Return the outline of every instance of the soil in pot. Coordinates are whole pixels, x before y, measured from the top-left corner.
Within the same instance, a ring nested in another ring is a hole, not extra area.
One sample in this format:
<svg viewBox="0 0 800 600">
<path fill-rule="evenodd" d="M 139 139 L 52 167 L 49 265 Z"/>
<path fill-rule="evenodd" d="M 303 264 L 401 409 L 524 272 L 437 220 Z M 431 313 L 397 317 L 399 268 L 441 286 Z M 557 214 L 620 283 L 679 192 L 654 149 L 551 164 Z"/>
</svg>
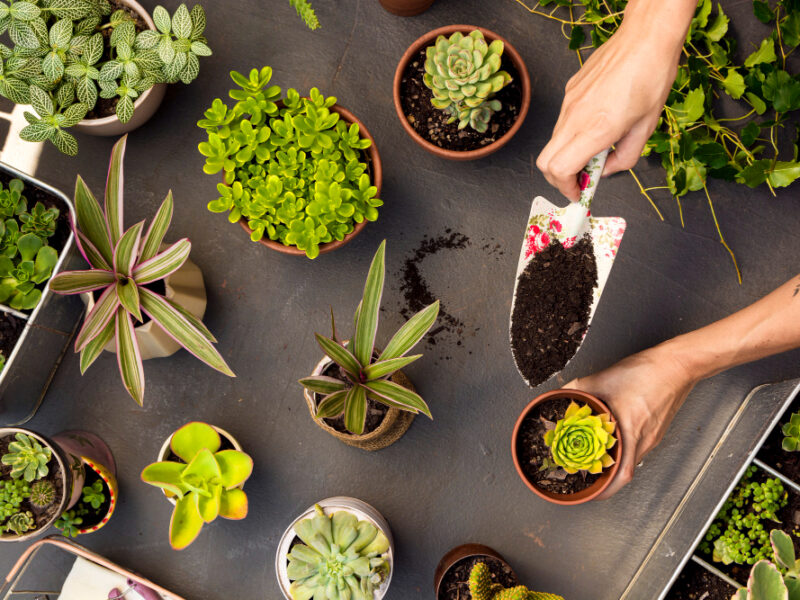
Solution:
<svg viewBox="0 0 800 600">
<path fill-rule="evenodd" d="M 597 267 L 591 241 L 588 236 L 567 248 L 556 240 L 534 256 L 519 277 L 511 322 L 511 341 L 512 349 L 518 368 L 533 388 L 564 368 L 580 346 L 587 330 L 597 277 Z"/>
<path fill-rule="evenodd" d="M 367 399 L 367 411 L 365 427 L 363 435 L 369 434 L 380 426 L 389 410 L 387 405 Z M 324 423 L 341 433 L 352 435 L 345 426 L 344 412 L 336 418 L 323 419 Z M 349 381 L 343 370 L 337 364 L 332 363 L 323 371 L 323 375 L 336 378 L 345 381 Z M 318 405 L 324 396 L 314 393 L 315 404 Z"/>
<path fill-rule="evenodd" d="M 789 422 L 792 414 L 800 410 L 800 395 L 792 403 L 768 437 L 758 454 L 760 460 L 776 469 L 782 474 L 796 482 L 800 482 L 800 451 L 790 452 L 783 450 L 781 445 L 784 437 L 782 430 L 783 425 Z"/>
<path fill-rule="evenodd" d="M 710 572 L 691 560 L 684 568 L 666 596 L 666 600 L 730 600 L 737 589 Z"/>
<path fill-rule="evenodd" d="M 517 452 L 520 466 L 529 482 L 541 489 L 552 493 L 569 495 L 579 492 L 591 486 L 601 475 L 582 471 L 574 474 L 568 474 L 560 468 L 553 470 L 540 470 L 546 459 L 551 459 L 551 451 L 544 441 L 544 435 L 546 431 L 545 420 L 554 424 L 563 417 L 572 400 L 568 398 L 554 398 L 540 403 L 532 408 L 521 424 L 517 441 Z"/>
<path fill-rule="evenodd" d="M 111 494 L 108 486 L 94 469 L 84 465 L 85 475 L 84 487 L 92 487 L 96 482 L 100 481 L 103 487 L 104 501 L 97 509 L 89 504 L 83 502 L 83 495 L 74 509 L 82 519 L 81 529 L 88 529 L 99 524 L 108 513 L 111 503 Z"/>
<path fill-rule="evenodd" d="M 469 578 L 473 567 L 477 564 L 483 562 L 488 566 L 494 583 L 498 583 L 507 588 L 519 585 L 518 580 L 509 566 L 498 558 L 482 555 L 465 557 L 453 564 L 442 577 L 439 587 L 437 600 L 468 600 L 471 596 L 469 590 Z"/>
<path fill-rule="evenodd" d="M 422 48 L 417 54 L 410 59 L 402 78 L 400 86 L 401 103 L 404 115 L 411 126 L 422 138 L 435 145 L 448 150 L 459 151 L 470 151 L 486 146 L 502 138 L 511 128 L 517 120 L 522 103 L 522 94 L 521 79 L 517 70 L 510 58 L 504 54 L 502 58 L 501 68 L 511 75 L 512 81 L 493 97 L 502 103 L 502 108 L 492 118 L 488 130 L 484 133 L 477 132 L 468 126 L 462 130 L 458 130 L 458 121 L 448 124 L 449 115 L 431 104 L 432 93 L 422 80 L 425 73 L 426 48 Z"/>
<path fill-rule="evenodd" d="M 3 312 L 0 312 L 0 354 L 6 359 L 8 359 L 24 329 L 26 321 Z"/>
</svg>

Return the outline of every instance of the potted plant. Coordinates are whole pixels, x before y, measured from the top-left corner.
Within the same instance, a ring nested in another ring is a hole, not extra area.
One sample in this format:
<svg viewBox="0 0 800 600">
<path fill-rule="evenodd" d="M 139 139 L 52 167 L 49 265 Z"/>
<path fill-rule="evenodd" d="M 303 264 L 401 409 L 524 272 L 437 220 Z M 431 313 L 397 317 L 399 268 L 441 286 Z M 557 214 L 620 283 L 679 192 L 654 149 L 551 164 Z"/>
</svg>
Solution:
<svg viewBox="0 0 800 600">
<path fill-rule="evenodd" d="M 380 0 L 381 6 L 389 12 L 396 15 L 405 17 L 418 15 L 429 9 L 435 0 Z"/>
<path fill-rule="evenodd" d="M 432 419 L 429 408 L 400 369 L 419 359 L 422 355 L 405 356 L 434 325 L 439 309 L 439 301 L 435 302 L 412 317 L 393 337 L 382 352 L 374 347 L 385 275 L 385 240 L 374 256 L 367 278 L 362 299 L 356 312 L 354 337 L 348 343 L 338 340 L 335 324 L 331 315 L 332 334 L 330 338 L 314 334 L 325 355 L 309 376 L 298 381 L 305 388 L 304 396 L 315 423 L 324 430 L 347 444 L 367 450 L 376 450 L 384 448 L 398 440 L 408 429 L 415 415 L 421 412 Z"/>
<path fill-rule="evenodd" d="M 78 150 L 77 140 L 66 130 L 72 127 L 81 132 L 99 135 L 118 135 L 139 126 L 152 116 L 163 98 L 166 84 L 181 81 L 188 84 L 198 76 L 200 57 L 212 54 L 203 35 L 206 21 L 203 9 L 197 4 L 190 12 L 183 3 L 172 16 L 160 5 L 153 11 L 153 19 L 136 0 L 98 0 L 94 1 L 66 0 L 53 4 L 42 0 L 33 0 L 0 7 L 0 31 L 8 32 L 11 45 L 0 48 L 4 69 L 0 94 L 19 104 L 31 104 L 35 112 L 24 113 L 29 124 L 19 133 L 23 140 L 39 142 L 49 140 L 63 153 L 74 156 Z"/>
<path fill-rule="evenodd" d="M 196 539 L 205 523 L 210 523 L 220 516 L 227 519 L 240 520 L 247 516 L 248 508 L 247 496 L 241 488 L 253 471 L 253 459 L 226 435 L 228 443 L 224 444 L 219 430 L 205 423 L 191 422 L 173 433 L 168 441 L 171 454 L 146 467 L 141 474 L 142 481 L 161 489 L 175 506 L 170 523 L 170 544 L 175 550 L 185 549 Z"/>
<path fill-rule="evenodd" d="M 235 71 L 231 72 L 232 79 L 241 89 L 230 90 L 230 96 L 238 102 L 231 108 L 217 98 L 198 125 L 207 131 L 209 140 L 198 144 L 199 152 L 206 157 L 204 172 L 212 175 L 223 172 L 223 182 L 217 185 L 220 196 L 208 204 L 209 211 L 228 214 L 230 223 L 239 223 L 253 241 L 280 252 L 312 258 L 340 247 L 354 238 L 368 222 L 377 220 L 382 176 L 381 161 L 373 139 L 363 124 L 350 112 L 336 104 L 336 98 L 324 96 L 314 87 L 306 98 L 291 88 L 283 95 L 279 86 L 268 86 L 273 70 L 265 66 L 260 72 L 254 68 L 247 77 Z"/>
<path fill-rule="evenodd" d="M 365 502 L 350 497 L 333 497 L 319 502 L 305 511 L 286 529 L 278 545 L 276 556 L 276 571 L 280 587 L 286 600 L 309 600 L 313 597 L 333 599 L 360 598 L 364 600 L 381 600 L 388 593 L 394 566 L 394 546 L 388 523 L 377 510 Z"/>
<path fill-rule="evenodd" d="M 602 401 L 587 393 L 570 389 L 561 389 L 545 393 L 532 400 L 518 418 L 512 437 L 512 455 L 517 472 L 528 487 L 539 496 L 555 504 L 570 505 L 584 503 L 597 497 L 612 481 L 619 467 L 622 443 L 613 415 Z"/>
<path fill-rule="evenodd" d="M 119 491 L 115 475 L 106 467 L 89 459 L 83 458 L 85 477 L 80 498 L 74 506 L 63 513 L 54 524 L 55 528 L 60 530 L 65 537 L 72 537 L 95 532 L 107 524 L 115 512 Z"/>
<path fill-rule="evenodd" d="M 58 294 L 94 294 L 82 327 L 76 336 L 75 350 L 81 354 L 81 372 L 85 371 L 114 340 L 122 380 L 131 397 L 142 405 L 144 392 L 143 349 L 164 349 L 164 337 L 171 339 L 213 368 L 229 376 L 235 376 L 213 345 L 216 341 L 197 315 L 188 310 L 202 304 L 201 315 L 205 305 L 205 293 L 199 269 L 184 267 L 192 246 L 186 237 L 163 249 L 162 243 L 172 218 L 173 202 L 170 190 L 150 226 L 145 230 L 143 221 L 126 230 L 123 226 L 123 161 L 127 135 L 113 147 L 106 189 L 104 211 L 81 177 L 77 178 L 75 196 L 77 223 L 73 225 L 80 250 L 90 267 L 86 270 L 62 272 L 51 280 L 50 288 Z M 170 296 L 167 286 L 169 277 L 181 279 L 182 287 L 195 295 L 202 294 L 202 301 L 193 306 L 174 295 Z"/>
<path fill-rule="evenodd" d="M 786 533 L 776 528 L 770 532 L 770 540 L 775 562 L 763 559 L 758 561 L 752 567 L 747 586 L 741 588 L 732 596 L 730 600 L 791 600 L 795 598 L 800 590 L 800 562 L 796 558 L 794 544 L 791 537 Z"/>
<path fill-rule="evenodd" d="M 394 76 L 393 96 L 396 112 L 405 130 L 417 144 L 440 157 L 455 160 L 471 160 L 484 157 L 500 149 L 516 134 L 526 117 L 530 103 L 530 77 L 522 57 L 508 41 L 487 29 L 463 25 L 452 25 L 433 30 L 416 40 L 407 50 L 401 59 Z"/>
</svg>

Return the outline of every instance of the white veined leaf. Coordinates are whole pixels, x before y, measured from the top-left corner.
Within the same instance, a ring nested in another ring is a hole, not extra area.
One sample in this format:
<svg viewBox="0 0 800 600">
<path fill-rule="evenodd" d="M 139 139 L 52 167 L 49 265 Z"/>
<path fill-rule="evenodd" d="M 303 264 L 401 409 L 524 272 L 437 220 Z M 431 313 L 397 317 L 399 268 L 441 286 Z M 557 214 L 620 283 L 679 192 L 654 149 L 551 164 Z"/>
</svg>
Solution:
<svg viewBox="0 0 800 600">
<path fill-rule="evenodd" d="M 99 81 L 114 81 L 122 75 L 123 67 L 121 63 L 115 60 L 112 60 L 107 62 L 101 67 L 99 75 Z"/>
<path fill-rule="evenodd" d="M 14 78 L 9 78 L 3 81 L 4 86 L 2 90 L 3 95 L 9 98 L 13 102 L 19 104 L 26 104 L 30 103 L 29 88 L 25 82 Z"/>
<path fill-rule="evenodd" d="M 56 102 L 59 107 L 63 109 L 74 103 L 75 97 L 75 86 L 73 82 L 69 81 L 64 81 L 58 88 L 56 92 Z"/>
<path fill-rule="evenodd" d="M 167 64 L 164 69 L 164 73 L 169 80 L 173 81 L 177 80 L 187 63 L 187 58 L 185 53 L 176 53 L 172 62 Z"/>
<path fill-rule="evenodd" d="M 54 51 L 45 56 L 42 64 L 43 72 L 49 81 L 56 82 L 64 75 L 64 65 L 59 56 Z"/>
<path fill-rule="evenodd" d="M 30 21 L 39 17 L 41 10 L 34 3 L 26 1 L 22 1 L 20 2 L 15 2 L 10 6 L 9 11 L 13 18 L 23 21 Z"/>
<path fill-rule="evenodd" d="M 145 30 L 136 35 L 135 47 L 141 49 L 151 49 L 158 45 L 160 39 L 160 35 L 158 32 L 151 30 Z"/>
<path fill-rule="evenodd" d="M 77 96 L 79 101 L 91 109 L 95 106 L 97 98 L 97 89 L 95 83 L 86 76 L 78 81 L 76 88 Z"/>
<path fill-rule="evenodd" d="M 68 19 L 71 21 L 77 21 L 91 14 L 92 8 L 91 3 L 85 0 L 52 0 L 48 7 L 52 14 L 58 18 L 63 19 Z"/>
<path fill-rule="evenodd" d="M 29 91 L 30 93 L 31 103 L 35 111 L 42 117 L 48 117 L 53 115 L 54 109 L 53 101 L 49 94 L 37 86 L 31 85 Z"/>
<path fill-rule="evenodd" d="M 110 43 L 111 46 L 117 46 L 124 42 L 128 47 L 132 47 L 135 42 L 136 36 L 136 31 L 134 23 L 130 21 L 125 21 L 117 26 L 114 30 L 111 36 Z"/>
<path fill-rule="evenodd" d="M 193 24 L 188 10 L 185 4 L 181 4 L 175 12 L 172 19 L 172 29 L 176 37 L 186 39 L 191 36 Z"/>
<path fill-rule="evenodd" d="M 185 84 L 191 83 L 199 74 L 199 60 L 196 55 L 191 53 L 187 55 L 187 61 L 186 66 L 180 74 L 181 81 Z"/>
<path fill-rule="evenodd" d="M 159 43 L 158 48 L 158 54 L 163 63 L 167 65 L 173 61 L 175 57 L 175 51 L 173 46 L 172 41 L 169 37 L 162 37 Z"/>
<path fill-rule="evenodd" d="M 68 107 L 63 114 L 65 118 L 62 126 L 67 128 L 75 125 L 85 118 L 85 116 L 88 111 L 87 105 L 82 103 L 75 103 Z"/>
<path fill-rule="evenodd" d="M 103 38 L 101 33 L 96 33 L 90 37 L 86 45 L 84 55 L 86 60 L 89 65 L 93 65 L 99 61 L 102 57 L 104 46 Z"/>
<path fill-rule="evenodd" d="M 72 21 L 68 19 L 61 19 L 52 25 L 49 32 L 49 39 L 51 46 L 62 48 L 68 48 L 72 35 Z"/>
<path fill-rule="evenodd" d="M 75 34 L 69 42 L 69 51 L 71 55 L 76 57 L 82 55 L 89 39 L 87 35 L 79 35 Z"/>
<path fill-rule="evenodd" d="M 101 20 L 99 15 L 91 15 L 75 23 L 74 28 L 74 34 L 91 35 L 97 28 L 100 24 Z"/>
<path fill-rule="evenodd" d="M 52 134 L 55 130 L 53 126 L 44 122 L 40 121 L 35 123 L 29 124 L 20 131 L 20 135 L 21 139 L 32 142 L 41 142 L 49 139 Z"/>
<path fill-rule="evenodd" d="M 51 140 L 58 150 L 69 156 L 73 156 L 77 155 L 78 149 L 78 144 L 76 138 L 68 132 L 58 129 L 56 129 L 51 136 Z"/>
<path fill-rule="evenodd" d="M 205 12 L 202 6 L 196 3 L 190 11 L 190 15 L 192 22 L 191 40 L 195 40 L 202 35 L 206 27 L 206 17 Z"/>
<path fill-rule="evenodd" d="M 126 95 L 119 100 L 116 107 L 116 114 L 120 121 L 120 122 L 125 123 L 129 122 L 134 113 L 134 103 L 131 97 Z"/>
<path fill-rule="evenodd" d="M 14 44 L 22 47 L 32 49 L 39 48 L 39 41 L 31 25 L 27 22 L 11 21 L 9 28 L 9 35 Z"/>
<path fill-rule="evenodd" d="M 191 51 L 195 54 L 199 56 L 211 56 L 212 52 L 209 46 L 202 42 L 198 41 L 194 41 L 191 45 Z"/>
<path fill-rule="evenodd" d="M 72 78 L 79 79 L 85 76 L 87 69 L 86 65 L 82 63 L 73 63 L 66 66 L 64 72 L 66 76 Z"/>
<path fill-rule="evenodd" d="M 129 82 L 133 82 L 137 81 L 140 77 L 140 73 L 139 68 L 135 62 L 125 62 L 124 68 L 125 74 L 129 81 Z"/>
<path fill-rule="evenodd" d="M 157 6 L 154 10 L 152 16 L 157 29 L 163 33 L 170 33 L 171 29 L 171 20 L 168 12 L 163 6 Z"/>
</svg>

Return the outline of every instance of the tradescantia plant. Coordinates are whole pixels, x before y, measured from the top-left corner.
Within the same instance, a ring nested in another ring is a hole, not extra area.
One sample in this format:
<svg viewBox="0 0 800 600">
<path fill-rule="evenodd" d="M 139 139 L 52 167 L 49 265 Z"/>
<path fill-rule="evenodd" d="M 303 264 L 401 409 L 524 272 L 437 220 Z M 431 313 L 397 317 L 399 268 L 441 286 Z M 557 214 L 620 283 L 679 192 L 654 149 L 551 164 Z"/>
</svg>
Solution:
<svg viewBox="0 0 800 600">
<path fill-rule="evenodd" d="M 217 185 L 220 197 L 207 204 L 211 212 L 226 213 L 231 224 L 244 219 L 252 231 L 250 240 L 259 241 L 264 237 L 304 251 L 310 259 L 318 256 L 321 244 L 343 239 L 353 231 L 356 223 L 376 220 L 382 201 L 376 197 L 377 189 L 371 181 L 364 152 L 371 144 L 371 140 L 361 137 L 358 124 L 347 124 L 330 108 L 337 102 L 335 97 L 325 97 L 314 87 L 307 98 L 301 98 L 296 89 L 289 89 L 284 96 L 277 85 L 268 86 L 273 71 L 269 66 L 260 70 L 253 69 L 247 77 L 235 71 L 231 72 L 232 79 L 241 89 L 230 90 L 229 96 L 238 102 L 231 108 L 217 98 L 197 125 L 208 132 L 208 141 L 198 144 L 199 152 L 206 157 L 204 172 L 211 175 L 224 172 L 224 182 Z"/>
<path fill-rule="evenodd" d="M 427 48 L 426 53 L 424 83 L 432 92 L 431 102 L 433 106 L 446 112 L 450 116 L 448 123 L 458 122 L 458 129 L 464 129 L 467 125 L 480 133 L 486 132 L 490 118 L 503 107 L 493 96 L 512 81 L 510 74 L 500 68 L 505 44 L 499 39 L 487 44 L 481 31 L 473 30 L 466 36 L 460 32 L 455 32 L 448 38 L 442 35 L 438 36 L 435 44 Z"/>
<path fill-rule="evenodd" d="M 504 588 L 501 584 L 493 582 L 491 571 L 485 563 L 476 563 L 470 572 L 469 583 L 470 596 L 472 600 L 563 600 L 562 597 L 554 594 L 530 591 L 524 586 L 516 586 L 512 588 Z"/>
<path fill-rule="evenodd" d="M 366 281 L 363 297 L 355 316 L 355 332 L 352 340 L 346 344 L 338 340 L 334 323 L 331 339 L 315 333 L 316 339 L 325 354 L 343 370 L 346 380 L 324 375 L 309 376 L 298 381 L 304 388 L 322 396 L 316 407 L 315 418 L 333 418 L 343 413 L 346 430 L 356 435 L 362 434 L 365 426 L 368 400 L 415 414 L 422 413 L 432 419 L 429 407 L 418 394 L 390 380 L 394 373 L 420 358 L 422 354 L 405 356 L 432 327 L 438 315 L 439 305 L 437 301 L 417 313 L 402 326 L 376 358 L 375 341 L 385 275 L 385 240 L 374 256 Z"/>
<path fill-rule="evenodd" d="M 576 402 L 572 402 L 566 411 L 564 417 L 557 422 L 554 429 L 548 430 L 544 436 L 545 444 L 550 448 L 553 462 L 564 469 L 568 473 L 573 474 L 579 471 L 587 471 L 592 474 L 600 473 L 603 469 L 613 465 L 614 461 L 607 451 L 615 445 L 616 439 L 613 435 L 615 427 L 608 414 L 593 415 L 590 405 L 579 406 Z"/>
<path fill-rule="evenodd" d="M 287 575 L 291 581 L 290 594 L 293 600 L 307 600 L 322 598 L 329 600 L 373 600 L 375 592 L 388 575 L 391 567 L 388 560 L 389 542 L 385 534 L 368 521 L 360 521 L 352 514 L 346 511 L 337 511 L 328 517 L 320 506 L 315 505 L 315 516 L 300 521 L 294 528 L 295 533 L 302 543 L 294 545 L 288 555 Z"/>
<path fill-rule="evenodd" d="M 205 12 L 198 4 L 190 10 L 182 3 L 172 16 L 161 6 L 156 7 L 152 16 L 157 29 L 137 32 L 134 16 L 127 10 L 113 10 L 108 0 L 8 0 L 0 3 L 0 34 L 7 32 L 12 46 L 0 44 L 0 94 L 18 104 L 31 104 L 35 112 L 24 112 L 28 125 L 19 133 L 22 139 L 37 142 L 49 140 L 64 154 L 75 155 L 78 149 L 77 140 L 65 130 L 77 124 L 97 105 L 98 97 L 116 102 L 116 115 L 123 124 L 133 117 L 135 99 L 157 83 L 192 82 L 199 73 L 199 57 L 211 55 L 211 51 L 203 34 L 206 24 Z"/>
<path fill-rule="evenodd" d="M 170 442 L 171 451 L 183 462 L 163 461 L 146 466 L 141 475 L 143 481 L 161 489 L 177 498 L 170 524 L 170 544 L 177 550 L 185 548 L 194 541 L 205 523 L 210 523 L 218 517 L 239 520 L 247 517 L 248 507 L 247 497 L 241 487 L 251 474 L 253 467 L 252 458 L 243 452 L 235 450 L 220 450 L 221 440 L 216 430 L 208 424 L 193 421 L 174 433 Z"/>
<path fill-rule="evenodd" d="M 104 211 L 80 176 L 76 180 L 75 201 L 77 224 L 73 224 L 77 245 L 89 265 L 87 270 L 62 272 L 51 280 L 50 287 L 57 294 L 97 293 L 98 298 L 76 337 L 75 350 L 80 353 L 80 366 L 83 374 L 111 340 L 115 340 L 119 368 L 125 388 L 138 404 L 142 405 L 145 385 L 142 361 L 134 328 L 136 322 L 142 323 L 144 313 L 189 352 L 211 367 L 231 377 L 235 376 L 213 345 L 217 341 L 201 321 L 177 304 L 148 287 L 151 283 L 162 280 L 179 269 L 189 257 L 191 242 L 185 238 L 158 252 L 172 219 L 173 203 L 171 190 L 167 195 L 150 226 L 145 230 L 143 220 L 125 231 L 123 224 L 123 161 L 127 136 L 123 136 L 113 147 L 106 186 Z"/>
<path fill-rule="evenodd" d="M 761 560 L 755 563 L 751 571 L 747 586 L 739 589 L 730 600 L 797 600 L 800 596 L 800 560 L 796 559 L 793 541 L 791 537 L 783 531 L 775 529 L 770 532 L 770 540 L 777 565 L 767 560 Z"/>
</svg>

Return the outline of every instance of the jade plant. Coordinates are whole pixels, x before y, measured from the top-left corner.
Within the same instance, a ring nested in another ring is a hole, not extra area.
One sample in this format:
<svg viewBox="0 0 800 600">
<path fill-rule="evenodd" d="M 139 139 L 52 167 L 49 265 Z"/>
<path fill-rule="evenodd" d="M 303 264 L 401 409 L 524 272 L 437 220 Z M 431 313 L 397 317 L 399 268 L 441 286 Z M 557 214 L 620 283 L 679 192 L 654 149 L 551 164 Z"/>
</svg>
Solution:
<svg viewBox="0 0 800 600">
<path fill-rule="evenodd" d="M 289 0 L 289 4 L 293 7 L 304 22 L 311 30 L 315 30 L 319 28 L 320 24 L 313 8 L 308 0 Z"/>
<path fill-rule="evenodd" d="M 49 447 L 45 447 L 32 437 L 20 432 L 15 435 L 15 441 L 8 444 L 8 452 L 3 455 L 1 460 L 2 464 L 11 467 L 10 476 L 15 479 L 23 478 L 29 483 L 47 476 L 49 471 L 48 464 L 52 456 L 52 451 Z"/>
<path fill-rule="evenodd" d="M 321 244 L 342 240 L 353 231 L 357 223 L 376 220 L 382 201 L 376 197 L 377 191 L 370 178 L 370 167 L 364 152 L 372 142 L 361 136 L 358 124 L 348 124 L 332 109 L 337 98 L 324 96 L 314 87 L 306 98 L 291 88 L 283 96 L 280 87 L 269 84 L 272 74 L 270 66 L 259 70 L 253 69 L 247 77 L 235 71 L 230 72 L 232 79 L 241 88 L 230 91 L 229 96 L 238 102 L 231 108 L 220 99 L 216 99 L 197 125 L 207 131 L 208 140 L 199 144 L 199 152 L 206 157 L 204 172 L 213 175 L 222 172 L 224 181 L 216 186 L 220 196 L 208 204 L 209 211 L 227 214 L 230 222 L 246 221 L 254 242 L 266 238 L 304 251 L 310 259 L 318 256 Z"/>
<path fill-rule="evenodd" d="M 493 582 L 490 568 L 484 563 L 476 563 L 470 572 L 469 583 L 470 596 L 472 600 L 564 600 L 561 596 L 548 593 L 530 591 L 524 586 L 516 586 L 512 588 L 504 588 L 501 584 Z"/>
<path fill-rule="evenodd" d="M 775 563 L 762 559 L 755 563 L 751 571 L 747 586 L 739 589 L 730 600 L 795 600 L 800 597 L 800 560 L 796 559 L 793 541 L 789 534 L 775 528 L 770 534 L 770 542 Z"/>
<path fill-rule="evenodd" d="M 355 315 L 355 331 L 352 341 L 345 343 L 338 339 L 332 315 L 332 337 L 314 334 L 323 352 L 346 374 L 344 379 L 322 375 L 309 376 L 298 381 L 303 387 L 321 397 L 314 414 L 317 419 L 334 418 L 344 413 L 345 428 L 357 436 L 364 432 L 368 400 L 415 414 L 422 413 L 432 419 L 429 407 L 418 394 L 390 380 L 391 376 L 404 367 L 421 358 L 422 354 L 406 356 L 430 329 L 438 316 L 439 306 L 438 301 L 421 310 L 397 331 L 383 351 L 376 351 L 375 342 L 385 275 L 385 240 L 379 247 L 371 263 L 362 298 Z"/>
<path fill-rule="evenodd" d="M 295 533 L 302 543 L 294 545 L 288 555 L 287 575 L 291 581 L 290 594 L 293 600 L 307 600 L 322 598 L 329 600 L 372 600 L 376 591 L 389 574 L 391 566 L 388 559 L 389 542 L 385 534 L 373 524 L 365 520 L 360 521 L 351 512 L 339 511 L 327 516 L 321 506 L 315 505 L 315 516 L 300 521 L 294 528 Z"/>
<path fill-rule="evenodd" d="M 78 150 L 77 140 L 66 130 L 82 121 L 90 111 L 96 110 L 98 97 L 115 103 L 116 115 L 123 124 L 133 117 L 135 99 L 157 83 L 191 82 L 199 74 L 199 57 L 209 56 L 211 51 L 203 34 L 207 19 L 199 4 L 190 10 L 182 3 L 172 16 L 160 5 L 151 14 L 157 29 L 137 31 L 135 16 L 127 9 L 113 10 L 109 0 L 16 0 L 0 3 L 0 33 L 7 32 L 11 45 L 0 44 L 0 94 L 18 104 L 31 104 L 35 112 L 24 112 L 28 125 L 19 133 L 22 139 L 35 142 L 49 140 L 63 153 L 74 156 Z"/>
<path fill-rule="evenodd" d="M 611 421 L 609 413 L 594 415 L 589 405 L 579 406 L 574 400 L 567 409 L 563 418 L 556 422 L 555 427 L 545 432 L 544 441 L 551 451 L 551 457 L 554 464 L 564 469 L 567 473 L 572 474 L 583 471 L 593 474 L 597 474 L 614 464 L 614 460 L 607 452 L 616 444 L 616 439 L 613 435 L 616 425 Z"/>
<path fill-rule="evenodd" d="M 436 108 L 445 111 L 449 116 L 448 123 L 458 122 L 458 128 L 463 129 L 468 126 L 481 133 L 486 132 L 492 116 L 503 107 L 501 103 L 493 96 L 512 81 L 510 74 L 501 69 L 504 42 L 497 40 L 488 45 L 481 31 L 473 30 L 467 35 L 457 31 L 448 38 L 442 35 L 438 36 L 435 44 L 426 48 L 425 74 L 422 81 L 432 92 L 431 104 Z"/>
<path fill-rule="evenodd" d="M 800 411 L 792 414 L 789 421 L 782 426 L 782 432 L 784 437 L 782 441 L 782 450 L 790 452 L 798 451 L 800 448 Z"/>
<path fill-rule="evenodd" d="M 174 433 L 170 442 L 170 450 L 183 462 L 169 461 L 160 461 L 146 467 L 141 474 L 142 481 L 162 489 L 177 500 L 170 523 L 170 545 L 178 550 L 188 547 L 199 534 L 203 525 L 212 522 L 219 516 L 228 519 L 241 520 L 248 515 L 248 499 L 241 487 L 251 474 L 253 467 L 252 458 L 244 452 L 232 449 L 220 450 L 222 443 L 220 436 L 214 428 L 204 423 L 194 422 L 186 425 Z"/>
<path fill-rule="evenodd" d="M 151 285 L 164 279 L 182 267 L 189 255 L 192 244 L 185 237 L 161 251 L 161 244 L 172 219 L 173 199 L 170 190 L 147 230 L 142 221 L 125 230 L 123 226 L 123 162 L 127 135 L 114 145 L 107 178 L 104 211 L 81 177 L 77 178 L 75 193 L 77 224 L 73 223 L 77 246 L 89 265 L 87 270 L 62 272 L 50 281 L 52 292 L 63 294 L 95 293 L 97 300 L 76 337 L 75 350 L 80 353 L 80 366 L 82 374 L 93 363 L 111 340 L 115 340 L 118 364 L 124 386 L 133 399 L 142 405 L 145 386 L 142 360 L 135 331 L 135 322 L 143 323 L 145 314 L 183 347 L 209 366 L 231 377 L 235 376 L 213 345 L 217 341 L 203 323 L 184 308 L 151 289 Z"/>
</svg>

